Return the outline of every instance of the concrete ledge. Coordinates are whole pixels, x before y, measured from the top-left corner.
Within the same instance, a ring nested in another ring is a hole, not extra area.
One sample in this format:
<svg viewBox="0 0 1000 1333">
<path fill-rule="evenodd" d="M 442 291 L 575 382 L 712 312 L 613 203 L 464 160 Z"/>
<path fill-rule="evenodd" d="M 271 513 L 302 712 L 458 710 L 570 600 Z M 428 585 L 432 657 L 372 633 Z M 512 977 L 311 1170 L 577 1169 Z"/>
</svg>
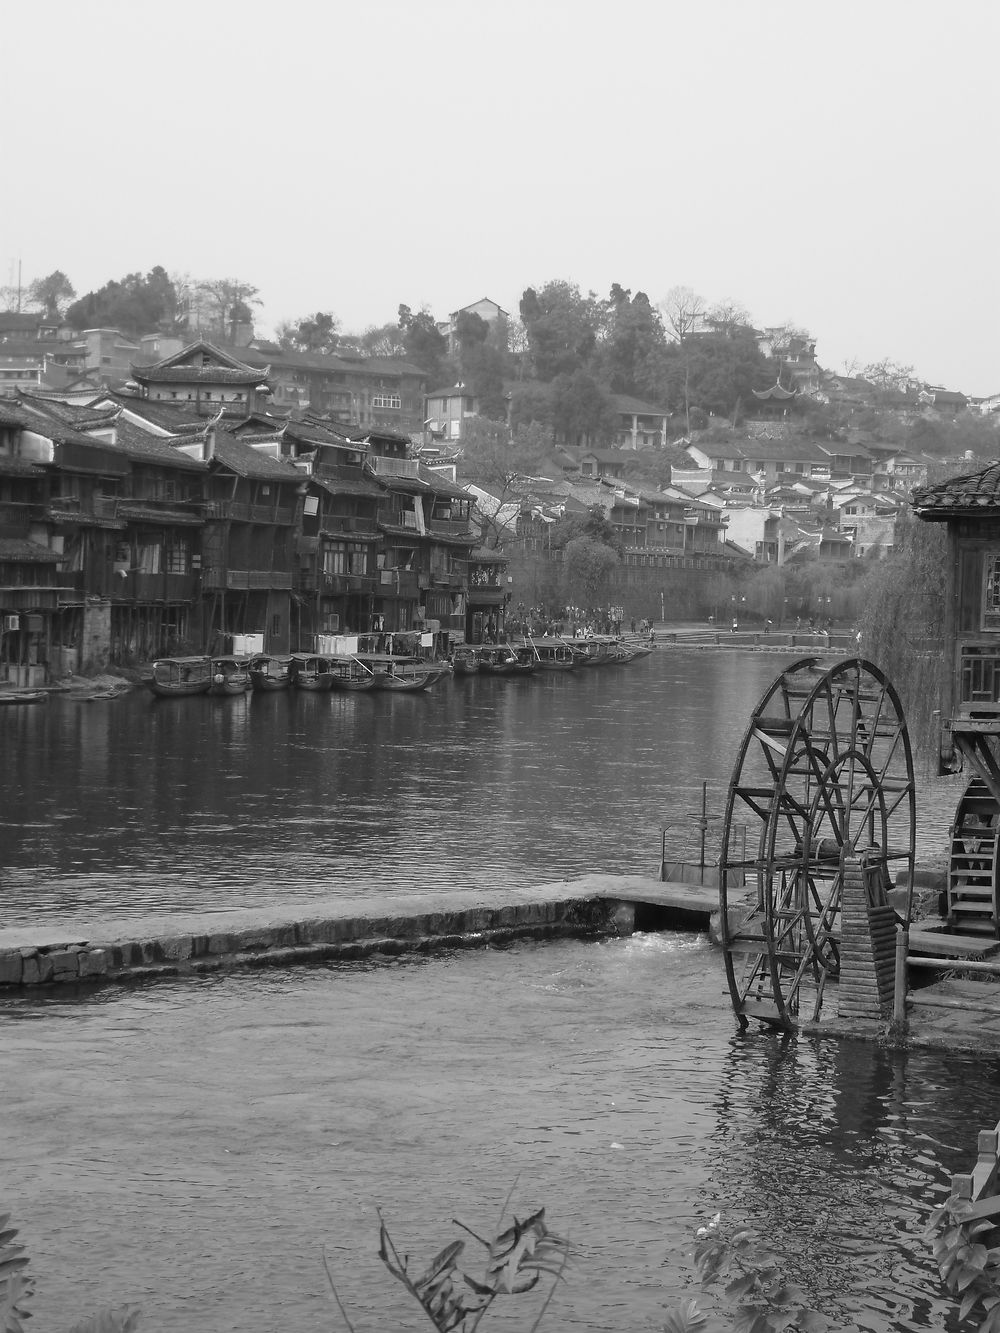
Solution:
<svg viewBox="0 0 1000 1333">
<path fill-rule="evenodd" d="M 526 938 L 604 937 L 631 934 L 636 925 L 637 907 L 669 910 L 670 886 L 642 876 L 589 875 L 580 880 L 505 893 L 501 902 L 486 903 L 455 893 L 386 896 L 377 902 L 324 904 L 325 909 L 293 920 L 264 913 L 231 912 L 196 918 L 184 930 L 178 920 L 144 919 L 122 936 L 94 939 L 67 939 L 50 930 L 35 944 L 22 931 L 0 930 L 0 989 L 5 991 L 55 985 L 119 983 L 245 967 L 284 966 L 302 963 L 485 946 Z M 706 928 L 714 894 L 706 896 L 701 916 L 690 916 L 691 900 L 683 886 L 676 886 L 685 910 L 684 929 Z"/>
</svg>

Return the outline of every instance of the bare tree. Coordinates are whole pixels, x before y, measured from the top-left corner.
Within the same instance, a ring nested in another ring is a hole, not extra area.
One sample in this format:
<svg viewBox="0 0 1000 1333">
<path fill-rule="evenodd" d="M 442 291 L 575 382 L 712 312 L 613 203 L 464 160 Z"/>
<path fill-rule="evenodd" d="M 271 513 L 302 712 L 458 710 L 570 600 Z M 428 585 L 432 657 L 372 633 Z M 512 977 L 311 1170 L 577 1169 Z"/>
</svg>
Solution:
<svg viewBox="0 0 1000 1333">
<path fill-rule="evenodd" d="M 669 290 L 667 294 L 657 307 L 663 319 L 665 329 L 681 345 L 690 334 L 701 331 L 704 327 L 707 305 L 706 300 L 687 286 L 675 286 Z"/>
<path fill-rule="evenodd" d="M 751 317 L 745 307 L 731 298 L 724 298 L 712 306 L 708 313 L 707 319 L 717 331 L 732 335 L 737 329 L 753 327 Z"/>
<path fill-rule="evenodd" d="M 678 286 L 671 289 L 657 307 L 662 317 L 666 332 L 672 336 L 681 349 L 686 432 L 689 436 L 691 431 L 690 398 L 690 358 L 688 352 L 688 341 L 691 334 L 701 331 L 704 327 L 706 312 L 706 301 L 689 287 Z"/>
</svg>

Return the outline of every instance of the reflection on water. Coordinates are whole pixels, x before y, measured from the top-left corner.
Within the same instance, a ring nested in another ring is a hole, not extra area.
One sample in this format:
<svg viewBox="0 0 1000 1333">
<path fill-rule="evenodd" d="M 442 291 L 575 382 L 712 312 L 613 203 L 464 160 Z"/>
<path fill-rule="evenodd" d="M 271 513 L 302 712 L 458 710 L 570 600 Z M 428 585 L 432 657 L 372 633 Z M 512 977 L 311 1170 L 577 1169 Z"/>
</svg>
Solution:
<svg viewBox="0 0 1000 1333">
<path fill-rule="evenodd" d="M 700 806 L 702 780 L 710 782 L 710 807 L 719 812 L 748 715 L 781 663 L 774 655 L 662 650 L 633 666 L 519 680 L 459 678 L 418 696 L 270 694 L 249 698 L 156 700 L 141 691 L 110 702 L 82 703 L 55 696 L 46 708 L 0 709 L 0 748 L 15 760 L 0 765 L 0 880 L 5 924 L 86 924 L 165 912 L 317 901 L 336 895 L 462 887 L 484 890 L 570 878 L 592 871 L 656 873 L 661 825 L 697 850 L 693 816 Z M 922 838 L 925 849 L 940 857 L 957 797 L 955 782 L 921 792 Z"/>
<path fill-rule="evenodd" d="M 719 956 L 701 936 L 670 935 L 594 943 L 566 942 L 398 961 L 212 977 L 97 993 L 86 1001 L 0 999 L 0 1087 L 4 1087 L 4 1202 L 21 1225 L 39 1277 L 38 1326 L 67 1328 L 81 1308 L 128 1299 L 142 1303 L 148 1328 L 213 1333 L 282 1326 L 309 1333 L 335 1327 L 322 1272 L 323 1244 L 358 1329 L 416 1327 L 413 1313 L 375 1259 L 376 1207 L 383 1207 L 395 1238 L 420 1263 L 454 1236 L 453 1216 L 485 1232 L 512 1186 L 519 1214 L 545 1203 L 551 1225 L 571 1235 L 576 1259 L 547 1326 L 577 1330 L 657 1328 L 669 1302 L 690 1293 L 692 1231 L 715 1210 L 760 1232 L 835 1327 L 869 1331 L 952 1329 L 920 1231 L 927 1213 L 974 1151 L 976 1129 L 997 1121 L 997 1067 L 856 1043 L 812 1043 L 734 1032 Z M 522 1329 L 530 1322 L 520 1313 L 497 1326 Z"/>
</svg>

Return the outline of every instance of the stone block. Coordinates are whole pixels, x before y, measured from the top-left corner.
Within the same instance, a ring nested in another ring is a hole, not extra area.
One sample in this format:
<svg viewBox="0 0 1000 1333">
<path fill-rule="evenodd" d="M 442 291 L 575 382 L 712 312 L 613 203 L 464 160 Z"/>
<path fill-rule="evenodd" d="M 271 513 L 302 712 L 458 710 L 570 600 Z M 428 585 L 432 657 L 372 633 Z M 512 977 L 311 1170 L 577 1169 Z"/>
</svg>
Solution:
<svg viewBox="0 0 1000 1333">
<path fill-rule="evenodd" d="M 22 985 L 27 986 L 31 986 L 38 985 L 40 981 L 40 975 L 39 960 L 37 955 L 33 955 L 23 958 Z"/>
<path fill-rule="evenodd" d="M 79 976 L 84 977 L 94 977 L 107 975 L 109 965 L 109 958 L 106 950 L 94 948 L 83 952 L 79 956 Z"/>
<path fill-rule="evenodd" d="M 78 976 L 78 954 L 68 949 L 54 951 L 48 954 L 48 959 L 51 964 L 53 980 L 58 981 L 71 980 Z"/>
<path fill-rule="evenodd" d="M 209 953 L 216 956 L 229 954 L 235 951 L 235 937 L 228 933 L 220 933 L 209 936 Z"/>
<path fill-rule="evenodd" d="M 2 950 L 0 954 L 0 985 L 22 985 L 23 973 L 23 959 L 19 950 Z"/>
</svg>

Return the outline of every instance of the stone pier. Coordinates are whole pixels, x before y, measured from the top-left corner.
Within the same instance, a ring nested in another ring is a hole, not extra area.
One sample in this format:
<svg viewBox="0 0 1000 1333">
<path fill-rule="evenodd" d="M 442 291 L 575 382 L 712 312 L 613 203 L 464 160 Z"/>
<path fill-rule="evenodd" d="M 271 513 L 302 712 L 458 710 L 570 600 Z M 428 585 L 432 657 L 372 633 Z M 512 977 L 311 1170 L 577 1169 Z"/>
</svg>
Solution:
<svg viewBox="0 0 1000 1333">
<path fill-rule="evenodd" d="M 659 926 L 693 930 L 707 929 L 710 914 L 717 906 L 717 891 L 667 884 L 643 877 L 594 874 L 578 880 L 505 891 L 486 901 L 479 894 L 451 892 L 392 895 L 303 904 L 300 915 L 288 910 L 228 911 L 188 917 L 150 916 L 116 930 L 105 927 L 87 933 L 63 928 L 0 929 L 0 992 L 42 986 L 119 982 L 202 973 L 239 967 L 282 966 L 298 963 L 485 946 L 523 938 L 613 937 Z"/>
</svg>

